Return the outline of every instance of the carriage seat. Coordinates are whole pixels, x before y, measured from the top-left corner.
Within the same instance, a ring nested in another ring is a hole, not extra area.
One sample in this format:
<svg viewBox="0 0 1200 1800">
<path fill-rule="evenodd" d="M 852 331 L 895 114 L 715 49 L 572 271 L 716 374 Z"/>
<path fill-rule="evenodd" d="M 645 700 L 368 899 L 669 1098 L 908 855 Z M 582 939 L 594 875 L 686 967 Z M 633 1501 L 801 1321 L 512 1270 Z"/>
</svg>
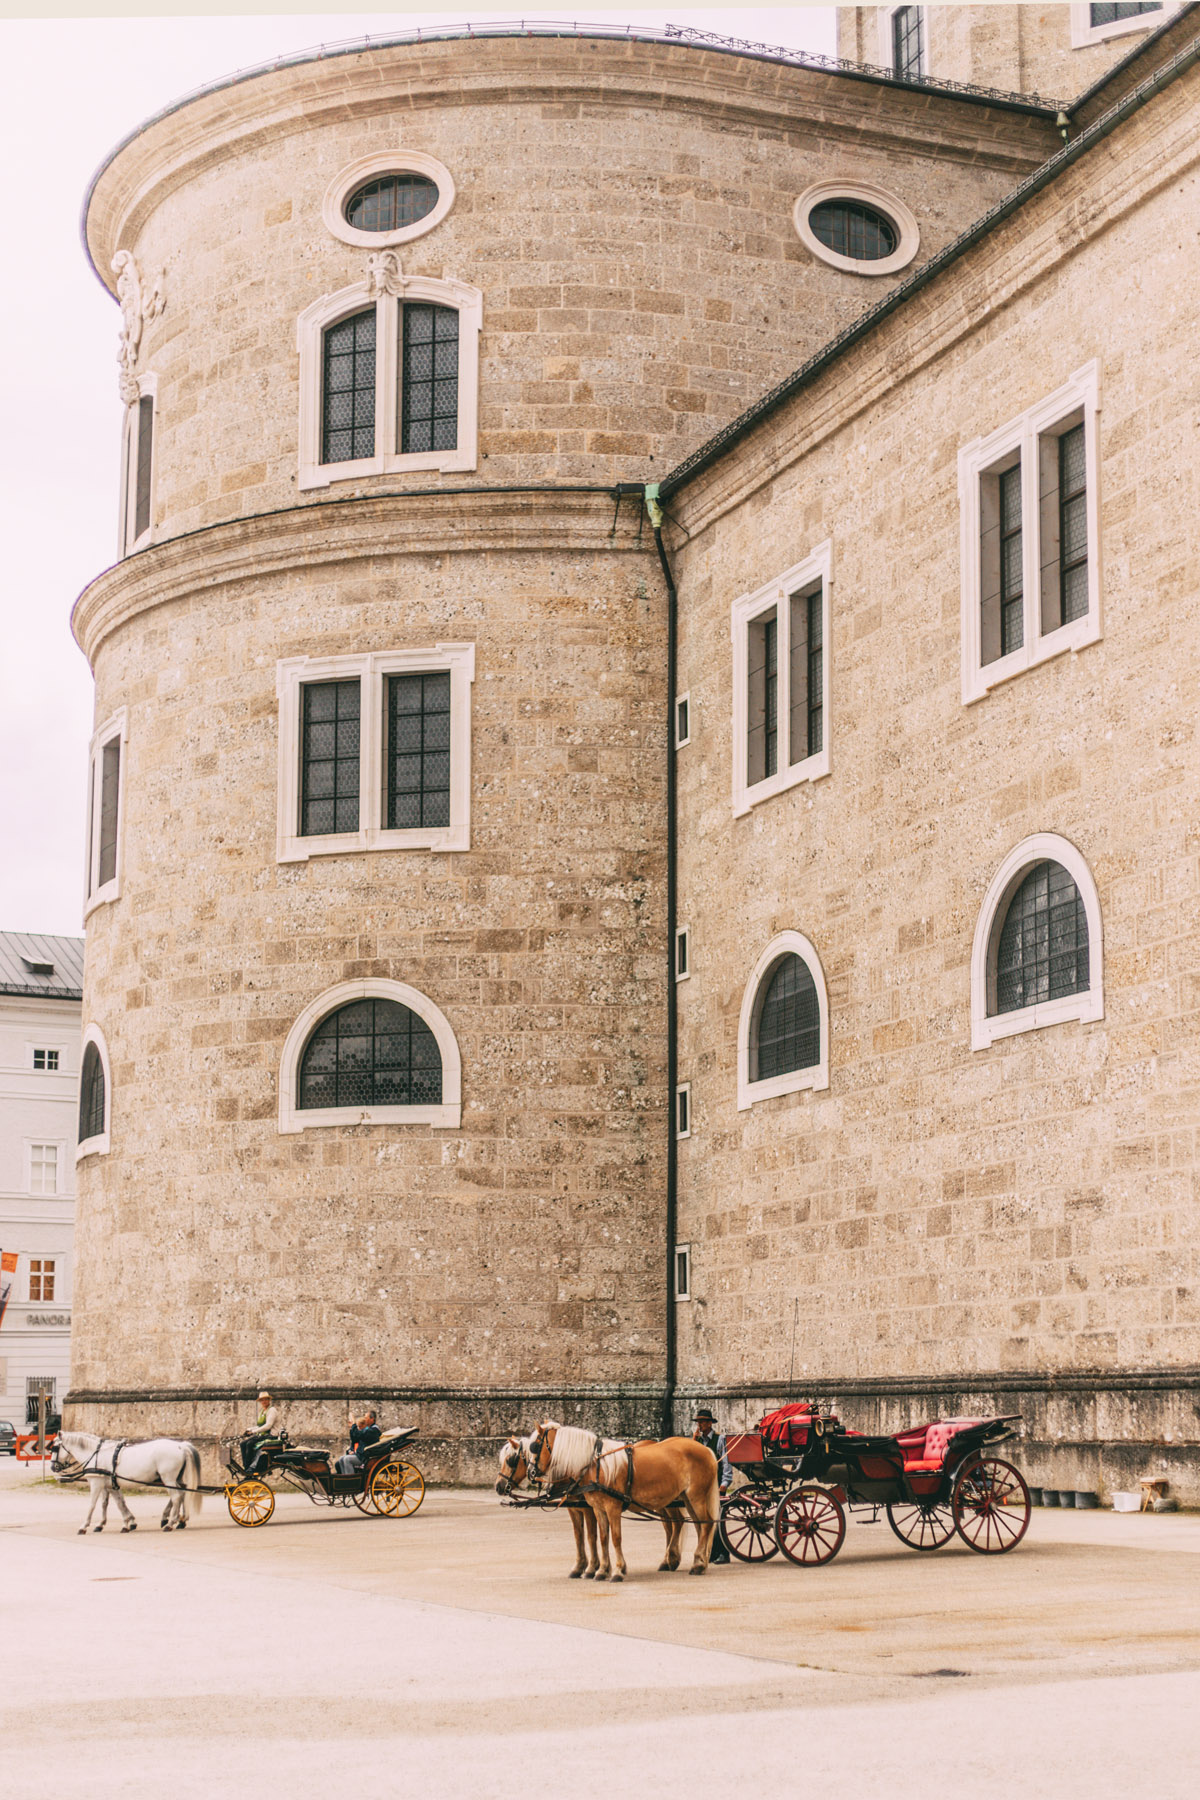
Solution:
<svg viewBox="0 0 1200 1800">
<path fill-rule="evenodd" d="M 904 1458 L 905 1473 L 935 1472 L 942 1470 L 947 1450 L 953 1438 L 959 1433 L 985 1422 L 978 1419 L 963 1419 L 939 1420 L 927 1426 L 922 1433 L 905 1433 L 899 1440 Z"/>
</svg>

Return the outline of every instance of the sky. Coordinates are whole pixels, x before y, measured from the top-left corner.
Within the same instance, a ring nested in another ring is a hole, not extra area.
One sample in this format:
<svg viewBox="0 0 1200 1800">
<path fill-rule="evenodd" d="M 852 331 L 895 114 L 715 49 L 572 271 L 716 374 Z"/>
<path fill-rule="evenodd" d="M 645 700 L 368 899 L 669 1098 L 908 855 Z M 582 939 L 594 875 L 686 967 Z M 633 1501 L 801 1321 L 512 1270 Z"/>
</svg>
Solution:
<svg viewBox="0 0 1200 1800">
<path fill-rule="evenodd" d="M 161 0 L 126 0 L 123 17 L 56 17 L 53 0 L 33 17 L 14 17 L 22 0 L 1 0 L 0 61 L 0 237 L 6 277 L 0 284 L 0 329 L 9 347 L 0 389 L 0 516 L 5 547 L 0 592 L 0 929 L 71 935 L 81 933 L 86 760 L 94 713 L 90 672 L 69 631 L 69 610 L 81 589 L 115 559 L 121 408 L 117 389 L 117 308 L 85 263 L 79 241 L 79 210 L 88 180 L 114 144 L 160 107 L 201 84 L 271 57 L 324 43 L 471 18 L 513 18 L 519 8 L 461 0 L 425 11 L 238 10 L 235 0 L 201 0 L 188 11 L 222 16 L 170 16 Z M 809 5 L 639 8 L 587 4 L 578 15 L 588 21 L 662 26 L 666 22 L 830 54 L 834 51 L 834 9 Z M 525 10 L 525 18 L 562 19 L 561 7 Z M 100 9 L 76 0 L 75 12 Z"/>
</svg>

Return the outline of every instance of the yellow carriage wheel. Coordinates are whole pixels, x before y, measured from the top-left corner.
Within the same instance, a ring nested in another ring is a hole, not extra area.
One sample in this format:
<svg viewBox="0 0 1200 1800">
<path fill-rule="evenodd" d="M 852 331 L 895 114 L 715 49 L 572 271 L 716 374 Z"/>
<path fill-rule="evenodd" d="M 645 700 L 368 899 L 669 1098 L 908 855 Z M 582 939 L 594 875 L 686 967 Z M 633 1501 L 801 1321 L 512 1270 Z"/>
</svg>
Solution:
<svg viewBox="0 0 1200 1800">
<path fill-rule="evenodd" d="M 423 1473 L 414 1465 L 398 1458 L 377 1466 L 370 1477 L 369 1490 L 371 1500 L 378 1513 L 393 1517 L 407 1517 L 416 1512 L 422 1504 L 425 1492 Z"/>
<path fill-rule="evenodd" d="M 268 1521 L 273 1514 L 275 1503 L 274 1493 L 265 1483 L 257 1479 L 247 1479 L 227 1489 L 227 1504 L 231 1516 L 238 1525 L 249 1528 L 256 1527 Z"/>
</svg>

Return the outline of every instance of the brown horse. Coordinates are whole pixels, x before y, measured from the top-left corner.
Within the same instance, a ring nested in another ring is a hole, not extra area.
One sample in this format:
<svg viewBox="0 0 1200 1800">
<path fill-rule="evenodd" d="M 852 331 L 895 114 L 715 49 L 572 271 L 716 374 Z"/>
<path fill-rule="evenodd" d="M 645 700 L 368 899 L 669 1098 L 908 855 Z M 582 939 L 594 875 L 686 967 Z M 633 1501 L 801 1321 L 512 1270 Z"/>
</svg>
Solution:
<svg viewBox="0 0 1200 1800">
<path fill-rule="evenodd" d="M 626 1573 L 621 1531 L 622 1515 L 626 1505 L 661 1517 L 667 1533 L 667 1551 L 659 1569 L 672 1571 L 680 1566 L 679 1544 L 686 1512 L 697 1527 L 697 1543 L 691 1573 L 702 1574 L 707 1569 L 714 1530 L 719 1520 L 719 1469 L 711 1451 L 691 1438 L 675 1437 L 626 1445 L 578 1428 L 545 1421 L 529 1441 L 527 1455 L 531 1467 L 540 1479 L 577 1483 L 595 1513 L 600 1530 L 601 1566 L 595 1579 L 621 1581 Z M 612 1574 L 609 1551 L 611 1537 L 617 1570 Z"/>
<path fill-rule="evenodd" d="M 573 1529 L 576 1549 L 576 1562 L 569 1575 L 573 1579 L 595 1577 L 599 1568 L 596 1513 L 572 1485 L 564 1485 L 561 1495 L 550 1491 L 546 1497 L 567 1510 Z M 499 1456 L 500 1473 L 495 1490 L 504 1497 L 530 1480 L 529 1446 L 531 1439 L 513 1436 L 508 1439 Z M 530 1485 L 541 1486 L 539 1477 Z"/>
</svg>

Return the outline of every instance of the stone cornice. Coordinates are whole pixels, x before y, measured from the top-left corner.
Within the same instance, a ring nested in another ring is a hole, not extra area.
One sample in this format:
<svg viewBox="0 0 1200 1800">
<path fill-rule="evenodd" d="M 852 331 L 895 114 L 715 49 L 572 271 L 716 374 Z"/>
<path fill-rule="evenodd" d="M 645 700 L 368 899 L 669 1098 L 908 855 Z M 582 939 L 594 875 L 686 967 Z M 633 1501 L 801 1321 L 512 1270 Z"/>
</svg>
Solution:
<svg viewBox="0 0 1200 1800">
<path fill-rule="evenodd" d="M 1023 173 L 1043 160 L 1055 141 L 1052 125 L 1032 107 L 1028 111 L 974 103 L 941 92 L 856 82 L 833 72 L 713 53 L 702 48 L 642 40 L 512 37 L 380 46 L 352 55 L 265 70 L 184 101 L 152 119 L 116 148 L 94 177 L 84 204 L 84 246 L 101 281 L 115 292 L 110 262 L 120 248 L 131 248 L 146 216 L 167 193 L 228 157 L 257 153 L 282 138 L 329 123 L 408 114 L 434 107 L 486 104 L 596 104 L 690 111 L 717 121 L 775 133 L 856 139 L 904 153 L 963 159 Z"/>
<path fill-rule="evenodd" d="M 869 330 L 757 422 L 706 467 L 670 489 L 670 515 L 677 526 L 676 549 L 787 472 L 826 439 L 884 401 L 890 391 L 928 367 L 1052 273 L 1064 261 L 1200 161 L 1200 143 L 1194 125 L 1198 73 L 1196 66 L 1157 98 L 1152 112 L 1127 119 L 1114 137 L 1098 142 L 1087 157 L 1065 168 L 1050 189 L 1032 195 L 1021 209 L 963 252 Z"/>
<path fill-rule="evenodd" d="M 576 491 L 566 488 L 547 491 L 492 489 L 377 496 L 302 505 L 281 512 L 238 519 L 194 532 L 141 551 L 104 571 L 80 594 L 72 613 L 72 631 L 90 663 L 107 635 L 135 616 L 157 606 L 203 596 L 232 583 L 342 563 L 386 561 L 390 557 L 498 552 L 584 552 L 653 553 L 652 539 L 643 535 L 640 496 L 615 499 L 610 491 Z"/>
</svg>

